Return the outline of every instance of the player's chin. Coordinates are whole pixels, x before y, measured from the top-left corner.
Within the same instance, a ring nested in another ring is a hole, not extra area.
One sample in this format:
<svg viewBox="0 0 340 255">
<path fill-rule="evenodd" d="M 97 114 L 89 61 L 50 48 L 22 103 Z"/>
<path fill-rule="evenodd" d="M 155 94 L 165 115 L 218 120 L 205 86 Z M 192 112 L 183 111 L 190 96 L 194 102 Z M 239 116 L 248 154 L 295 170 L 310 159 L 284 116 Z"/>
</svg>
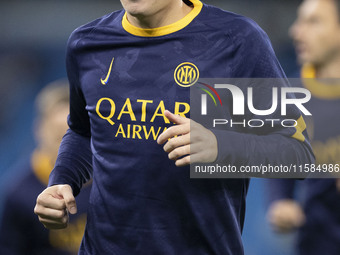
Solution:
<svg viewBox="0 0 340 255">
<path fill-rule="evenodd" d="M 297 57 L 299 64 L 303 65 L 304 64 L 309 63 L 313 63 L 313 59 L 311 57 L 308 53 L 304 51 L 301 51 L 297 53 Z"/>
<path fill-rule="evenodd" d="M 139 1 L 135 3 L 129 3 L 125 5 L 123 5 L 126 12 L 130 15 L 135 17 L 140 18 L 147 16 L 148 16 L 148 8 L 144 5 L 146 4 L 141 3 L 141 1 Z"/>
</svg>

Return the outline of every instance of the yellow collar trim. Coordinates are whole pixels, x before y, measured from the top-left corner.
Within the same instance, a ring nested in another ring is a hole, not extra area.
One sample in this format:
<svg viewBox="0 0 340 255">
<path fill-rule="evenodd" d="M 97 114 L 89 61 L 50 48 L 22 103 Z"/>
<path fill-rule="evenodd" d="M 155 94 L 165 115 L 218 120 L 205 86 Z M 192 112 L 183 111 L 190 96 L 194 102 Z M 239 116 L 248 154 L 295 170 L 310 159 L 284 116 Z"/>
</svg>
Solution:
<svg viewBox="0 0 340 255">
<path fill-rule="evenodd" d="M 321 82 L 316 79 L 316 73 L 315 69 L 312 65 L 308 64 L 304 64 L 302 68 L 301 74 L 303 82 L 303 84 L 311 93 L 314 96 L 321 99 L 339 99 L 340 97 L 340 84 L 326 84 Z"/>
<path fill-rule="evenodd" d="M 41 183 L 45 185 L 46 186 L 48 185 L 49 175 L 53 168 L 53 166 L 49 158 L 44 154 L 40 152 L 36 151 L 35 150 L 32 156 L 31 162 L 33 170 L 34 173 Z"/>
<path fill-rule="evenodd" d="M 136 36 L 147 37 L 154 37 L 167 35 L 178 31 L 184 28 L 191 23 L 194 18 L 200 13 L 203 6 L 202 2 L 198 0 L 190 0 L 194 6 L 190 13 L 185 16 L 185 17 L 172 24 L 165 26 L 156 28 L 146 29 L 141 28 L 134 26 L 127 21 L 127 15 L 125 11 L 125 13 L 122 20 L 122 25 L 123 27 L 127 32 Z"/>
</svg>

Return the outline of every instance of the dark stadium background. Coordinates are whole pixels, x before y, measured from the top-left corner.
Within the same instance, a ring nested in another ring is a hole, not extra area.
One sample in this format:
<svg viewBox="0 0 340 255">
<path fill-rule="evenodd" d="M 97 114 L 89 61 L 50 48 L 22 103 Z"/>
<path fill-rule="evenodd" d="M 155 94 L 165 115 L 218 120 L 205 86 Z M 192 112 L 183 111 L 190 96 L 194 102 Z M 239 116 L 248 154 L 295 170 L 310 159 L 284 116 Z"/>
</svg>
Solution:
<svg viewBox="0 0 340 255">
<path fill-rule="evenodd" d="M 0 41 L 0 202 L 0 217 L 2 209 L 1 203 L 2 195 L 12 180 L 21 174 L 16 169 L 23 161 L 28 160 L 34 147 L 34 138 L 32 134 L 34 130 L 34 98 L 38 91 L 47 83 L 66 75 L 64 61 L 66 41 L 69 35 L 76 27 L 121 7 L 118 0 L 53 0 L 41 0 L 19 1 L 0 1 L 0 30 L 2 35 Z M 297 7 L 300 1 L 258 0 L 206 0 L 205 3 L 213 4 L 222 8 L 245 15 L 253 19 L 268 33 L 280 61 L 288 76 L 296 74 L 298 68 L 296 64 L 295 57 L 291 42 L 288 36 L 288 29 L 295 17 Z M 255 179 L 251 183 L 248 197 L 247 212 L 243 237 L 246 255 L 292 255 L 293 235 L 282 236 L 273 234 L 265 220 L 266 201 L 265 191 L 263 187 L 265 180 Z"/>
</svg>

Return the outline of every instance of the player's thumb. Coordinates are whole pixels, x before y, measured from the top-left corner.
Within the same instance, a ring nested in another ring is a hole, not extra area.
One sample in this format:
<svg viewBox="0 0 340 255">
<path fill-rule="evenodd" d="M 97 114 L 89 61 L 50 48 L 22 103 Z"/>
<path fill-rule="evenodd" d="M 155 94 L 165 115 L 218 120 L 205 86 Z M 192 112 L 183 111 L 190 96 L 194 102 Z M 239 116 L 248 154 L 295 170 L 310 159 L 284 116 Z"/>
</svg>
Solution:
<svg viewBox="0 0 340 255">
<path fill-rule="evenodd" d="M 75 197 L 73 196 L 73 192 L 71 187 L 69 185 L 65 185 L 59 190 L 60 194 L 63 198 L 65 202 L 66 207 L 69 213 L 72 214 L 76 214 L 77 212 L 77 207 Z"/>
<path fill-rule="evenodd" d="M 177 124 L 182 124 L 188 121 L 189 121 L 189 120 L 181 116 L 177 115 L 174 114 L 167 110 L 164 111 L 164 116 L 169 119 L 169 121 L 174 123 Z"/>
</svg>

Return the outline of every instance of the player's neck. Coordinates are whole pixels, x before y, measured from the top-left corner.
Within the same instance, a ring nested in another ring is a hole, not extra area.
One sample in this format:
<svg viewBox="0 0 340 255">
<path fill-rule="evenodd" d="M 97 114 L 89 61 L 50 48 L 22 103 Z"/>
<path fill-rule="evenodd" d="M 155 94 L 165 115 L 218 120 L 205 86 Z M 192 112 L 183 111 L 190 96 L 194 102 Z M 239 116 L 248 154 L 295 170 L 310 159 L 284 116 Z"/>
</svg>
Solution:
<svg viewBox="0 0 340 255">
<path fill-rule="evenodd" d="M 153 15 L 151 16 L 132 16 L 131 14 L 127 13 L 127 18 L 130 23 L 134 26 L 146 29 L 155 28 L 166 26 L 176 22 L 177 21 L 185 17 L 192 9 L 192 8 L 188 6 L 184 3 L 182 1 L 178 2 L 173 0 L 173 4 L 168 8 L 161 10 Z"/>
<path fill-rule="evenodd" d="M 318 78 L 340 78 L 340 56 L 336 58 L 333 58 L 333 60 L 318 66 L 315 66 L 316 76 Z"/>
</svg>

